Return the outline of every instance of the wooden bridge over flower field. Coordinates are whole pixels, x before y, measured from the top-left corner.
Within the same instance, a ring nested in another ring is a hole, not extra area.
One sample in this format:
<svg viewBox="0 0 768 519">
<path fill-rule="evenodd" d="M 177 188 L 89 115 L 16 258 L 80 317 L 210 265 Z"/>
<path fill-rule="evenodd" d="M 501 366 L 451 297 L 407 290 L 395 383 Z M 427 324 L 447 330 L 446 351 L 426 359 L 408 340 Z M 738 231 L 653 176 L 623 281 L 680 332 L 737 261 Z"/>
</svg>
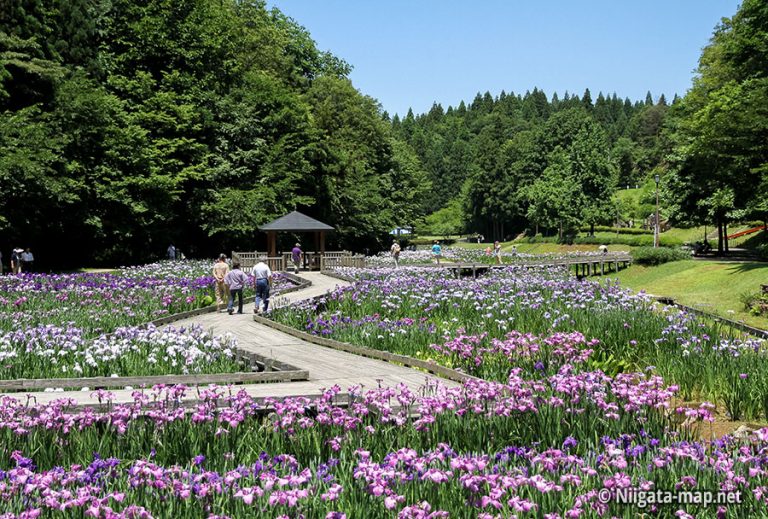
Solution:
<svg viewBox="0 0 768 519">
<path fill-rule="evenodd" d="M 470 262 L 451 262 L 441 261 L 440 266 L 435 263 L 428 265 L 414 265 L 430 268 L 442 268 L 452 270 L 457 276 L 464 275 L 470 275 L 474 278 L 490 270 L 506 268 L 512 266 L 526 268 L 532 268 L 556 266 L 563 267 L 572 270 L 577 277 L 584 277 L 598 275 L 603 275 L 613 272 L 618 272 L 621 268 L 625 268 L 632 263 L 632 256 L 625 252 L 616 252 L 612 253 L 586 254 L 576 254 L 558 257 L 541 257 L 535 258 L 521 257 L 512 261 L 507 257 L 502 265 Z"/>
</svg>

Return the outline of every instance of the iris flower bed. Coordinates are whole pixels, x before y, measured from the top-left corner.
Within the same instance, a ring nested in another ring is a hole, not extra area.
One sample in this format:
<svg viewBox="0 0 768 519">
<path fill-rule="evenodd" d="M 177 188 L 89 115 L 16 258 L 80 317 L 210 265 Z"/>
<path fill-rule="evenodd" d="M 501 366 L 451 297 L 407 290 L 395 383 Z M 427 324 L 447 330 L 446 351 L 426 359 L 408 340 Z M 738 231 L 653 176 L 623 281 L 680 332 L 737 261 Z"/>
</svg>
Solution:
<svg viewBox="0 0 768 519">
<path fill-rule="evenodd" d="M 391 518 L 636 517 L 642 513 L 660 517 L 756 517 L 768 515 L 768 428 L 741 440 L 728 437 L 712 442 L 698 441 L 713 419 L 713 404 L 681 405 L 687 391 L 742 395 L 744 386 L 734 384 L 731 394 L 717 383 L 742 370 L 748 381 L 763 355 L 758 344 L 718 335 L 719 331 L 686 315 L 660 313 L 645 296 L 634 296 L 611 284 L 576 282 L 557 269 L 499 271 L 477 281 L 455 279 L 434 270 L 356 270 L 359 282 L 323 299 L 273 311 L 275 318 L 314 333 L 433 360 L 483 377 L 452 388 L 426 378 L 424 387 L 329 388 L 318 398 L 271 399 L 261 404 L 236 387 L 196 389 L 200 402 L 188 410 L 181 403 L 189 389 L 177 385 L 133 392 L 133 404 L 113 404 L 110 392 L 94 391 L 105 411 L 77 410 L 68 399 L 42 405 L 9 397 L 0 398 L 0 507 L 5 517 L 76 516 L 114 518 L 169 517 Z M 116 343 L 129 345 L 145 339 L 119 327 L 97 347 L 53 326 L 18 330 L 28 345 L 49 345 L 71 365 L 74 351 L 89 351 L 94 358 L 109 356 Z M 624 489 L 736 491 L 737 505 L 650 505 L 644 509 L 616 502 L 617 493 Z M 147 328 L 145 345 L 177 345 L 170 331 Z M 151 355 L 141 350 L 135 360 Z M 686 379 L 687 390 L 674 376 Z"/>
<path fill-rule="evenodd" d="M 602 252 L 598 251 L 589 252 L 585 251 L 567 252 L 533 254 L 518 252 L 501 252 L 502 262 L 506 264 L 511 264 L 535 261 L 545 262 L 573 258 L 594 257 L 598 259 L 604 256 Z M 474 249 L 443 247 L 441 261 L 451 263 L 468 263 L 496 265 L 496 258 L 493 254 L 481 249 Z M 406 250 L 401 251 L 399 258 L 399 265 L 421 265 L 434 263 L 434 256 L 430 249 L 419 249 L 414 251 Z M 366 258 L 366 263 L 373 267 L 389 267 L 395 264 L 390 252 L 382 252 Z"/>
<path fill-rule="evenodd" d="M 21 329 L 38 325 L 66 325 L 70 323 L 90 334 L 97 334 L 123 326 L 141 324 L 161 317 L 214 304 L 214 279 L 211 273 L 212 263 L 204 261 L 174 261 L 120 269 L 114 273 L 63 274 L 59 275 L 39 274 L 26 274 L 0 277 L 0 330 Z M 275 295 L 292 284 L 281 276 L 276 276 L 274 290 Z M 249 283 L 244 296 L 254 295 L 253 283 Z"/>
<path fill-rule="evenodd" d="M 32 328 L 24 331 L 0 332 L 0 361 L 3 365 L 2 377 L 6 379 L 33 378 L 54 378 L 143 375 L 189 374 L 194 373 L 222 373 L 242 371 L 244 367 L 235 358 L 236 339 L 230 334 L 213 336 L 198 326 L 186 329 L 170 327 L 161 330 L 151 325 L 144 327 L 120 327 L 110 334 L 103 335 L 91 340 L 84 338 L 82 329 L 74 327 L 63 328 L 48 325 Z"/>
<path fill-rule="evenodd" d="M 562 364 L 557 351 L 564 339 L 583 357 L 576 369 L 601 370 L 610 375 L 653 367 L 656 373 L 680 386 L 682 399 L 718 402 L 733 419 L 768 417 L 768 373 L 763 345 L 760 341 L 732 336 L 731 331 L 685 313 L 657 305 L 643 294 L 635 295 L 612 282 L 578 281 L 561 268 L 530 269 L 510 267 L 493 271 L 475 281 L 469 278 L 456 279 L 447 271 L 414 268 L 388 269 L 339 269 L 340 274 L 360 280 L 349 287 L 341 287 L 327 297 L 275 310 L 272 315 L 275 320 L 317 335 L 433 361 L 485 379 L 503 381 L 516 365 L 532 372 L 554 373 Z"/>
<path fill-rule="evenodd" d="M 142 324 L 161 317 L 213 304 L 213 280 L 210 261 L 179 261 L 124 268 L 114 273 L 49 275 L 45 274 L 25 274 L 0 278 L 0 379 L 108 376 L 136 376 L 202 373 L 221 373 L 242 371 L 243 366 L 234 359 L 235 338 L 228 336 L 215 337 L 199 328 L 179 329 L 171 327 L 161 330 Z M 291 283 L 278 275 L 275 282 L 275 295 Z M 252 282 L 246 291 L 253 292 Z"/>
<path fill-rule="evenodd" d="M 475 381 L 450 389 L 429 381 L 427 393 L 418 395 L 405 388 L 351 389 L 352 399 L 342 398 L 336 386 L 314 400 L 296 398 L 270 402 L 270 414 L 263 416 L 260 406 L 244 393 L 216 387 L 202 392 L 200 404 L 188 414 L 178 404 L 184 387 L 158 387 L 148 393 L 136 392 L 133 405 L 117 405 L 101 416 L 91 411 L 72 412 L 66 400 L 38 407 L 5 397 L 0 404 L 0 444 L 6 455 L 0 461 L 0 501 L 5 512 L 30 518 L 54 512 L 95 517 L 438 517 L 636 517 L 637 509 L 605 499 L 606 493 L 624 489 L 706 489 L 740 492 L 740 504 L 729 507 L 652 506 L 646 511 L 662 516 L 697 517 L 758 516 L 766 512 L 768 429 L 743 442 L 727 438 L 712 443 L 694 442 L 686 429 L 670 430 L 678 415 L 696 423 L 709 418 L 709 409 L 670 409 L 675 389 L 649 374 L 634 374 L 612 380 L 601 373 L 572 374 L 565 365 L 556 376 L 530 380 L 516 372 L 506 383 Z M 110 394 L 99 391 L 98 396 L 108 403 Z"/>
</svg>

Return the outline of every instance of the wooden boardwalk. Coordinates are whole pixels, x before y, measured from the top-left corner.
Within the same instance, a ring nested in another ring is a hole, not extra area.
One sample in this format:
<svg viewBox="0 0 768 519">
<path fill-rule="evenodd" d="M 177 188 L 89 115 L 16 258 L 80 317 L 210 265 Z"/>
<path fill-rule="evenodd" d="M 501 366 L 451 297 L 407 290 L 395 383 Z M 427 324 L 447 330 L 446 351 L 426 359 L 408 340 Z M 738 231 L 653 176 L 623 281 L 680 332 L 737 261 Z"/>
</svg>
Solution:
<svg viewBox="0 0 768 519">
<path fill-rule="evenodd" d="M 486 271 L 511 267 L 532 268 L 541 267 L 560 266 L 568 269 L 575 268 L 575 276 L 584 277 L 598 275 L 604 275 L 611 272 L 618 272 L 621 268 L 625 268 L 632 263 L 632 256 L 628 253 L 617 252 L 602 254 L 575 254 L 571 256 L 550 258 L 532 259 L 522 258 L 500 264 L 493 264 L 462 262 L 450 262 L 443 260 L 439 265 L 435 263 L 428 264 L 402 265 L 429 268 L 439 268 L 453 270 L 457 277 L 463 273 L 471 274 L 475 278 Z"/>
<path fill-rule="evenodd" d="M 433 375 L 413 369 L 313 344 L 255 322 L 253 318 L 253 304 L 244 307 L 244 314 L 231 316 L 226 313 L 209 313 L 173 323 L 176 328 L 196 324 L 211 330 L 215 334 L 231 333 L 236 336 L 240 348 L 286 363 L 309 372 L 309 380 L 303 381 L 238 385 L 237 390 L 242 389 L 255 398 L 320 395 L 323 389 L 338 385 L 344 392 L 352 385 L 361 385 L 363 390 L 403 383 L 414 391 L 423 391 L 426 379 L 436 379 Z M 321 295 L 347 282 L 316 272 L 302 272 L 300 276 L 311 281 L 313 285 L 305 289 L 276 297 L 270 303 L 280 306 L 294 301 Z M 73 398 L 78 406 L 98 406 L 98 402 L 90 396 L 92 391 L 28 392 L 38 404 L 62 398 Z M 115 397 L 114 403 L 128 403 L 133 401 L 130 390 L 112 390 Z M 189 402 L 196 400 L 196 391 L 190 391 L 188 397 Z M 450 386 L 459 385 L 455 382 L 440 379 L 443 384 Z M 19 393 L 17 397 L 24 398 L 25 393 Z"/>
</svg>

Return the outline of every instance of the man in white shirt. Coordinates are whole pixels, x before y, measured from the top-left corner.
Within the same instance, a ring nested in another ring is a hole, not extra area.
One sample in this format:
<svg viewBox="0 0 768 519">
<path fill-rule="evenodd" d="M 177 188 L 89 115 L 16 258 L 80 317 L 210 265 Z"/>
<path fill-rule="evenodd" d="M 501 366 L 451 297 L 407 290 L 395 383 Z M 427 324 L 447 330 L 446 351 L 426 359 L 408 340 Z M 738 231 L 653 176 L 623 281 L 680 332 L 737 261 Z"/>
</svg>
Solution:
<svg viewBox="0 0 768 519">
<path fill-rule="evenodd" d="M 21 252 L 21 261 L 22 267 L 24 272 L 34 272 L 34 256 L 28 247 L 25 251 Z"/>
<path fill-rule="evenodd" d="M 262 300 L 264 305 L 263 310 L 264 314 L 268 311 L 270 287 L 272 276 L 272 271 L 262 260 L 253 267 L 253 272 L 255 279 L 255 286 L 256 292 L 254 313 L 262 313 L 261 306 Z"/>
</svg>

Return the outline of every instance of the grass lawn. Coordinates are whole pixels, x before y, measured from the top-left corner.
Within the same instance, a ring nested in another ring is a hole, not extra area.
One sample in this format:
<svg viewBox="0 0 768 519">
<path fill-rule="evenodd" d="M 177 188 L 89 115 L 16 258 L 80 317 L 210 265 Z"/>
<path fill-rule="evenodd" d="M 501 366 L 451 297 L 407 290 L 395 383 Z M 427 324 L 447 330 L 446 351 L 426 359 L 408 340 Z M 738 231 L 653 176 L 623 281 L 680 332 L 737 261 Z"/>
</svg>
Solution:
<svg viewBox="0 0 768 519">
<path fill-rule="evenodd" d="M 529 243 L 523 241 L 514 243 L 510 242 L 503 244 L 502 251 L 510 251 L 513 245 L 517 245 L 517 251 L 523 253 L 537 254 L 554 253 L 594 252 L 598 252 L 598 245 L 588 244 L 582 244 L 566 245 L 554 243 Z M 629 251 L 631 247 L 627 245 L 619 244 L 617 245 L 609 245 L 608 248 L 611 252 Z"/>
<path fill-rule="evenodd" d="M 615 192 L 614 195 L 617 199 L 624 201 L 631 201 L 639 199 L 642 191 L 640 188 L 634 188 L 630 189 L 620 189 Z"/>
<path fill-rule="evenodd" d="M 704 240 L 704 232 L 706 231 L 710 243 L 715 247 L 717 246 L 717 227 L 711 225 L 706 227 L 702 226 L 689 228 L 672 228 L 662 234 L 662 237 L 667 236 L 678 239 L 684 242 L 692 242 Z M 729 235 L 733 234 L 758 226 L 760 223 L 751 222 L 742 224 L 734 224 L 728 227 L 727 231 Z M 745 241 L 751 237 L 760 236 L 756 233 L 728 241 L 731 247 L 740 247 Z"/>
<path fill-rule="evenodd" d="M 717 228 L 712 226 L 705 227 L 700 225 L 699 227 L 685 228 L 670 228 L 661 235 L 662 237 L 667 236 L 671 238 L 677 239 L 683 242 L 694 242 L 704 240 L 705 228 L 710 240 L 714 238 L 716 246 L 716 234 Z"/>
<path fill-rule="evenodd" d="M 648 267 L 633 265 L 615 275 L 623 286 L 639 291 L 644 289 L 650 294 L 673 297 L 679 303 L 718 314 L 733 320 L 743 320 L 746 324 L 768 330 L 768 318 L 752 316 L 745 311 L 741 298 L 741 294 L 759 292 L 761 284 L 768 283 L 768 263 L 742 263 L 686 260 L 669 263 L 655 267 Z"/>
</svg>

